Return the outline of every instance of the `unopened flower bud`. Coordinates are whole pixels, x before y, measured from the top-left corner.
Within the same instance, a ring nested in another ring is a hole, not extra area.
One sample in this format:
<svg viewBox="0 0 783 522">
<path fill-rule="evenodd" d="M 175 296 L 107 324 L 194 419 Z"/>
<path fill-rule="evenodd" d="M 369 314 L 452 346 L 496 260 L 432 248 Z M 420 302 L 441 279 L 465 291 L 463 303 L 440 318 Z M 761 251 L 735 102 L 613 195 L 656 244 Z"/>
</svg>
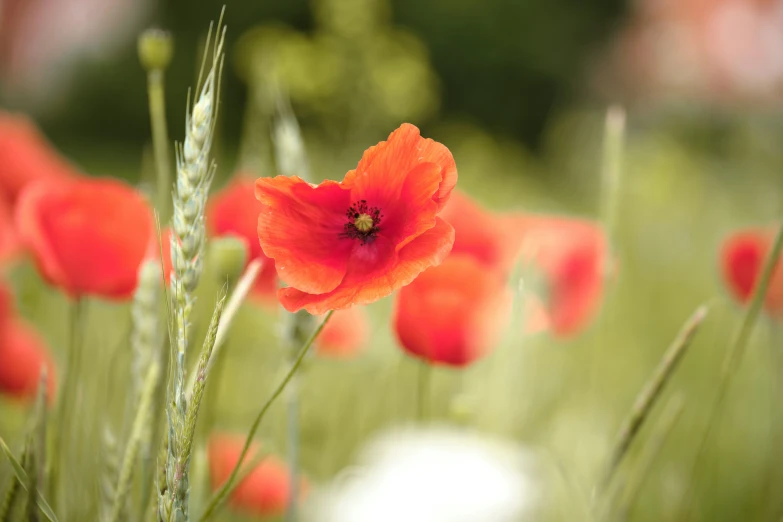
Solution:
<svg viewBox="0 0 783 522">
<path fill-rule="evenodd" d="M 138 40 L 138 52 L 140 61 L 142 65 L 147 71 L 160 70 L 165 70 L 171 61 L 173 53 L 173 41 L 170 33 L 162 30 L 153 28 L 145 31 L 141 34 Z"/>
<path fill-rule="evenodd" d="M 212 239 L 209 245 L 210 266 L 213 273 L 220 282 L 227 281 L 231 283 L 235 282 L 241 275 L 247 261 L 248 251 L 248 247 L 246 243 L 243 239 L 233 236 L 228 236 L 224 237 Z"/>
</svg>

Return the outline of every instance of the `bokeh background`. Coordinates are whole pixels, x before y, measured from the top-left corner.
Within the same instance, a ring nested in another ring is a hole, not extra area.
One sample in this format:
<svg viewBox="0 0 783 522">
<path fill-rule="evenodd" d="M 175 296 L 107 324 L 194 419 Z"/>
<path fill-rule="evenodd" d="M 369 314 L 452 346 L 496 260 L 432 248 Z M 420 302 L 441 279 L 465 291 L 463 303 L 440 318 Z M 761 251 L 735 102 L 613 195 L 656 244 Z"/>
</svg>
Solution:
<svg viewBox="0 0 783 522">
<path fill-rule="evenodd" d="M 406 120 L 453 150 L 460 175 L 459 186 L 492 211 L 546 212 L 600 219 L 602 206 L 601 175 L 604 117 L 608 104 L 620 104 L 627 109 L 627 131 L 611 241 L 618 264 L 597 320 L 578 336 L 563 340 L 543 335 L 523 337 L 520 325 L 490 357 L 463 371 L 436 369 L 432 407 L 436 418 L 468 423 L 521 442 L 545 456 L 540 478 L 547 493 L 541 519 L 572 520 L 584 518 L 583 503 L 622 417 L 680 326 L 698 305 L 708 303 L 710 313 L 666 395 L 682 395 L 686 409 L 651 470 L 630 516 L 631 520 L 683 520 L 683 505 L 695 494 L 693 520 L 779 520 L 783 434 L 780 404 L 783 363 L 780 326 L 765 316 L 759 321 L 702 466 L 691 474 L 725 352 L 742 315 L 720 279 L 718 252 L 723 237 L 737 227 L 774 223 L 783 209 L 783 119 L 783 3 L 779 0 L 490 0 L 295 0 L 267 2 L 227 1 L 228 51 L 217 142 L 218 188 L 238 169 L 273 175 L 269 128 L 252 124 L 272 115 L 277 91 L 285 91 L 301 126 L 314 177 L 340 179 L 366 149 Z M 0 7 L 0 93 L 3 107 L 31 113 L 54 144 L 88 174 L 119 176 L 143 184 L 152 182 L 142 157 L 150 139 L 145 77 L 137 58 L 136 35 L 154 24 L 173 32 L 176 54 L 165 79 L 169 131 L 173 139 L 182 139 L 187 88 L 195 83 L 207 22 L 217 17 L 223 2 L 104 0 L 2 0 Z M 332 477 L 371 433 L 413 418 L 416 365 L 396 348 L 388 323 L 391 302 L 386 300 L 371 306 L 373 337 L 365 353 L 351 361 L 310 361 L 302 380 L 302 467 L 315 483 Z M 214 421 L 220 428 L 243 432 L 277 377 L 284 356 L 275 348 L 275 314 L 247 305 L 231 338 Z M 66 333 L 65 299 L 43 285 L 30 265 L 15 267 L 12 280 L 20 295 L 22 313 L 39 326 L 57 354 Z M 96 376 L 121 375 L 126 354 L 117 349 L 127 334 L 127 309 L 97 302 L 89 306 L 91 328 L 85 342 L 93 353 Z M 282 407 L 261 430 L 265 446 L 284 452 Z M 12 432 L 23 422 L 23 406 L 0 400 L 0 430 Z M 101 419 L 88 419 L 83 430 L 100 427 Z M 211 300 L 205 296 L 202 322 L 206 323 Z M 213 296 L 217 282 L 202 290 Z"/>
</svg>

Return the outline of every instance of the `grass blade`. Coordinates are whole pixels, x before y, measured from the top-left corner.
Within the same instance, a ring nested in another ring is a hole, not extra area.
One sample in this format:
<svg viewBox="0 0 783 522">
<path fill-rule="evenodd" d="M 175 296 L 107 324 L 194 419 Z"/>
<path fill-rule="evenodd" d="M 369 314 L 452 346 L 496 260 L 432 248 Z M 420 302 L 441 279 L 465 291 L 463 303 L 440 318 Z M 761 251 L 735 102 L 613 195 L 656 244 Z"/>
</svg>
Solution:
<svg viewBox="0 0 783 522">
<path fill-rule="evenodd" d="M 700 306 L 687 321 L 661 359 L 655 371 L 638 395 L 631 410 L 621 426 L 605 473 L 599 486 L 603 490 L 607 487 L 626 454 L 630 446 L 659 398 L 664 387 L 677 367 L 700 325 L 707 315 L 707 306 Z"/>
<path fill-rule="evenodd" d="M 9 460 L 18 481 L 26 491 L 29 483 L 29 477 L 19 462 L 13 455 L 10 449 L 1 436 L 0 439 L 0 447 Z M 40 510 L 47 518 L 51 522 L 59 522 L 54 512 L 40 491 L 41 490 L 37 490 L 36 502 Z"/>
</svg>

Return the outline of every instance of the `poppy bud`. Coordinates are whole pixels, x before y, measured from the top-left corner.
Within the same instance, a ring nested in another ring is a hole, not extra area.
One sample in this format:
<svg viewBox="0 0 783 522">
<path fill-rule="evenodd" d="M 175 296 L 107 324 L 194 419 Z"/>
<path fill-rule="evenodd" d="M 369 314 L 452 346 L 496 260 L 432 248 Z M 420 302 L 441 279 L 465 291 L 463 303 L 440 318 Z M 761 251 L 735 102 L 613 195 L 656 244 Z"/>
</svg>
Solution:
<svg viewBox="0 0 783 522">
<path fill-rule="evenodd" d="M 171 61 L 173 54 L 173 41 L 170 33 L 159 29 L 152 28 L 143 32 L 138 39 L 138 52 L 140 61 L 145 70 L 149 71 L 158 70 L 165 70 Z"/>
<path fill-rule="evenodd" d="M 234 236 L 228 236 L 214 239 L 210 243 L 209 248 L 210 262 L 215 276 L 221 281 L 235 282 L 241 274 L 246 264 L 248 249 L 245 241 L 241 238 Z"/>
</svg>

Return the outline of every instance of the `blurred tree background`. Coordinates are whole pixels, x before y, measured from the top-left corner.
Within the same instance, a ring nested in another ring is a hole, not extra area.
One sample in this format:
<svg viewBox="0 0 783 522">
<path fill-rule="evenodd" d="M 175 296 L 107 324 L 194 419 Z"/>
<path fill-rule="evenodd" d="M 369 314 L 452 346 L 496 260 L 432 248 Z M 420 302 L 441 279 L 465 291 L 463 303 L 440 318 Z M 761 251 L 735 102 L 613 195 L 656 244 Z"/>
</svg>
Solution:
<svg viewBox="0 0 783 522">
<path fill-rule="evenodd" d="M 396 0 L 387 4 L 385 0 L 342 1 L 344 12 L 367 10 L 384 23 L 413 34 L 423 45 L 424 60 L 428 57 L 436 77 L 441 117 L 455 117 L 477 123 L 488 130 L 517 138 L 534 149 L 541 144 L 542 131 L 555 110 L 585 96 L 585 65 L 612 35 L 626 10 L 622 0 L 554 0 L 543 2 L 448 0 Z M 134 42 L 125 42 L 118 55 L 81 63 L 71 95 L 53 111 L 43 115 L 42 124 L 54 140 L 68 148 L 84 143 L 114 145 L 145 142 L 149 134 L 144 73 L 138 63 Z M 203 21 L 214 19 L 224 2 L 227 6 L 229 60 L 235 57 L 236 44 L 249 29 L 267 24 L 283 24 L 308 35 L 318 30 L 318 4 L 329 2 L 294 0 L 280 2 L 207 0 L 202 2 L 166 0 L 153 7 L 148 21 L 171 31 L 175 37 L 176 54 L 167 78 L 168 116 L 175 138 L 184 110 L 183 93 L 193 84 L 200 43 L 204 36 Z M 233 62 L 224 81 L 222 116 L 223 138 L 229 143 L 238 141 L 247 90 L 236 74 Z M 422 121 L 414 121 L 425 129 L 434 114 Z M 363 24 L 360 17 L 346 23 Z"/>
</svg>

